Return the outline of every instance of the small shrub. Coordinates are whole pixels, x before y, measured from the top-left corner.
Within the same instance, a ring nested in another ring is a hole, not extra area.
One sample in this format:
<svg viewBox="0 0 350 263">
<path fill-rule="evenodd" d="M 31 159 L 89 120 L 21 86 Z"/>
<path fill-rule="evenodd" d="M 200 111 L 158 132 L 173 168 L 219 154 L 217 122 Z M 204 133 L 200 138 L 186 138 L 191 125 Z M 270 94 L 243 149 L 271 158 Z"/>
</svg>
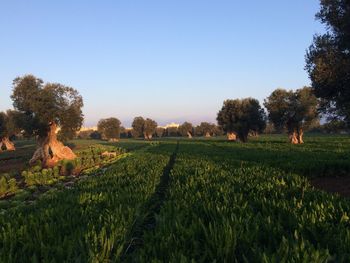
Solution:
<svg viewBox="0 0 350 263">
<path fill-rule="evenodd" d="M 7 193 L 8 189 L 8 185 L 7 181 L 5 177 L 1 177 L 0 180 L 0 196 L 5 195 Z"/>
<path fill-rule="evenodd" d="M 13 193 L 17 191 L 18 189 L 17 182 L 15 178 L 12 178 L 8 181 L 9 191 Z"/>
<path fill-rule="evenodd" d="M 54 166 L 53 169 L 53 176 L 54 178 L 58 178 L 60 175 L 60 170 L 58 166 Z"/>
<path fill-rule="evenodd" d="M 74 171 L 75 165 L 73 161 L 69 161 L 67 162 L 66 162 L 65 166 L 66 172 L 68 175 L 72 174 L 73 169 Z"/>
</svg>

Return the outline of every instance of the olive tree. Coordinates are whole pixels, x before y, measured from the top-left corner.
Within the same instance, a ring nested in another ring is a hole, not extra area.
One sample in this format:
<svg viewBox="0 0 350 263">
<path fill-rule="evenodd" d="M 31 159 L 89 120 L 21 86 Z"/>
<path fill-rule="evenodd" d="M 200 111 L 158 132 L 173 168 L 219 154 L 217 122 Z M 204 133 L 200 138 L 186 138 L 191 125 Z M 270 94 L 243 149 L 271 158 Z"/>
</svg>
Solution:
<svg viewBox="0 0 350 263">
<path fill-rule="evenodd" d="M 132 124 L 132 133 L 133 137 L 139 137 L 143 135 L 143 133 L 144 125 L 145 121 L 143 117 L 135 117 Z"/>
<path fill-rule="evenodd" d="M 157 137 L 163 137 L 165 132 L 165 128 L 161 127 L 157 127 L 156 129 L 156 133 Z"/>
<path fill-rule="evenodd" d="M 214 133 L 216 129 L 215 124 L 210 123 L 206 122 L 201 122 L 200 125 L 196 126 L 195 131 L 196 135 L 200 136 L 211 137 Z"/>
<path fill-rule="evenodd" d="M 350 4 L 349 0 L 320 0 L 321 6 L 320 11 L 316 14 L 316 18 L 326 26 L 327 31 L 323 34 L 314 36 L 313 43 L 309 48 L 306 55 L 306 69 L 311 80 L 311 85 L 316 97 L 320 99 L 320 109 L 330 117 L 329 119 L 337 119 L 344 120 L 350 127 Z"/>
<path fill-rule="evenodd" d="M 147 118 L 144 123 L 144 127 L 143 132 L 145 140 L 146 139 L 152 139 L 153 134 L 155 134 L 157 126 L 158 126 L 157 122 L 151 119 Z"/>
<path fill-rule="evenodd" d="M 221 109 L 217 115 L 217 119 L 218 123 L 226 133 L 229 140 L 233 137 L 237 136 L 241 142 L 247 142 L 249 132 L 253 131 L 258 133 L 263 131 L 266 125 L 265 120 L 265 113 L 258 100 L 251 98 L 244 98 L 246 99 L 225 100 Z"/>
<path fill-rule="evenodd" d="M 38 145 L 29 163 L 33 165 L 36 161 L 40 160 L 44 166 L 52 166 L 58 161 L 64 159 L 73 159 L 77 157 L 70 148 L 62 144 L 57 138 L 57 129 L 60 128 L 61 135 L 71 135 L 76 133 L 81 127 L 83 120 L 82 108 L 83 106 L 83 101 L 77 90 L 58 83 L 45 83 L 40 79 L 32 75 L 24 75 L 26 76 L 16 78 L 13 82 L 13 93 L 11 97 L 13 101 L 14 108 L 22 113 L 26 116 L 23 129 L 29 134 L 37 137 Z"/>
<path fill-rule="evenodd" d="M 10 140 L 11 137 L 17 133 L 19 133 L 21 129 L 20 128 L 20 124 L 22 119 L 21 117 L 23 116 L 19 112 L 11 110 L 7 110 L 5 114 L 5 112 L 0 112 L 0 152 L 4 146 L 8 151 L 14 151 L 15 149 L 14 143 Z"/>
<path fill-rule="evenodd" d="M 101 119 L 98 123 L 97 127 L 98 131 L 101 135 L 103 139 L 114 140 L 118 139 L 120 138 L 120 134 L 121 126 L 120 128 L 121 123 L 117 118 L 111 117 L 112 118 Z"/>
<path fill-rule="evenodd" d="M 318 117 L 317 109 L 318 101 L 313 93 L 311 88 L 307 87 L 293 91 L 289 91 L 282 89 L 277 89 L 271 93 L 271 95 L 265 100 L 264 105 L 268 112 L 268 118 L 270 122 L 274 124 L 275 130 L 280 131 L 286 129 L 288 133 L 290 142 L 293 144 L 302 144 L 304 131 L 306 129 L 312 124 L 313 124 Z"/>
<path fill-rule="evenodd" d="M 143 117 L 135 117 L 132 124 L 133 132 L 132 132 L 134 137 L 138 137 L 142 136 L 146 139 L 152 139 L 153 134 L 156 132 L 157 124 L 155 121 L 149 118 L 144 119 Z"/>
<path fill-rule="evenodd" d="M 186 122 L 185 122 L 179 126 L 178 129 L 178 130 L 182 137 L 188 136 L 188 138 L 192 138 L 193 134 L 193 130 L 194 130 L 192 123 Z"/>
</svg>

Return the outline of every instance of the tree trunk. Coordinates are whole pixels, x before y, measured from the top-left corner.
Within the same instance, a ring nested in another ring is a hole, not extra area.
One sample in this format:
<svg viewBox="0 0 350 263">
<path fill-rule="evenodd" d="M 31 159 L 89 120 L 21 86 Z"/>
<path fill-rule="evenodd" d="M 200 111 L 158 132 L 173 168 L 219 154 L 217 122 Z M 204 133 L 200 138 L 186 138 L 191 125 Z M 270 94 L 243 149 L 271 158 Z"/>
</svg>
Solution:
<svg viewBox="0 0 350 263">
<path fill-rule="evenodd" d="M 301 144 L 305 143 L 303 141 L 303 129 L 301 128 L 295 128 L 289 135 L 289 137 L 290 143 L 295 144 Z"/>
<path fill-rule="evenodd" d="M 152 134 L 149 134 L 145 132 L 144 135 L 144 139 L 147 140 L 151 140 L 153 136 Z"/>
<path fill-rule="evenodd" d="M 289 137 L 290 143 L 295 144 L 299 144 L 298 137 L 297 129 L 294 129 L 292 133 L 289 134 Z"/>
<path fill-rule="evenodd" d="M 209 132 L 206 132 L 205 137 L 211 137 L 211 136 Z"/>
<path fill-rule="evenodd" d="M 50 125 L 48 133 L 46 137 L 40 138 L 38 140 L 38 145 L 36 150 L 33 155 L 33 156 L 29 162 L 32 166 L 36 161 L 40 160 L 43 166 L 51 167 L 55 165 L 59 161 L 64 159 L 68 160 L 72 160 L 76 158 L 76 156 L 73 152 L 69 147 L 65 146 L 61 142 L 57 140 L 56 129 L 57 131 L 57 125 L 53 121 Z"/>
<path fill-rule="evenodd" d="M 190 138 L 191 139 L 192 138 L 192 134 L 188 131 L 187 134 L 189 139 Z"/>
<path fill-rule="evenodd" d="M 304 143 L 303 140 L 303 129 L 301 128 L 299 128 L 298 133 L 298 142 L 299 144 L 303 144 Z"/>
<path fill-rule="evenodd" d="M 233 132 L 228 132 L 227 135 L 227 139 L 230 141 L 236 141 L 237 137 L 235 133 Z"/>
<path fill-rule="evenodd" d="M 14 143 L 10 141 L 8 137 L 4 136 L 6 137 L 3 137 L 1 140 L 0 149 L 0 151 L 3 145 L 4 145 L 6 149 L 6 150 L 10 151 L 14 151 L 15 149 Z"/>
<path fill-rule="evenodd" d="M 241 142 L 246 143 L 248 140 L 248 133 L 247 133 L 241 132 L 243 133 L 238 133 L 238 137 Z"/>
</svg>

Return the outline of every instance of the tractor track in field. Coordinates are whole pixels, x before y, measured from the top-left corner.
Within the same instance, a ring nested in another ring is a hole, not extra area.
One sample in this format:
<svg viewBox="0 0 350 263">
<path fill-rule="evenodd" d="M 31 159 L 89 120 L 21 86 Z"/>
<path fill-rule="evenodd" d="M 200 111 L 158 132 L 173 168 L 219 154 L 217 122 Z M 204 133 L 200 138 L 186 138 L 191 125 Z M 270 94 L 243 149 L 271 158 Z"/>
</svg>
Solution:
<svg viewBox="0 0 350 263">
<path fill-rule="evenodd" d="M 171 155 L 167 164 L 164 168 L 161 176 L 160 181 L 155 190 L 153 194 L 146 202 L 144 206 L 141 210 L 141 216 L 135 220 L 130 232 L 128 240 L 124 246 L 121 258 L 122 261 L 129 259 L 132 254 L 139 248 L 143 246 L 143 237 L 145 232 L 154 229 L 156 226 L 156 216 L 160 211 L 165 199 L 166 194 L 168 190 L 170 182 L 170 173 L 175 163 L 179 147 L 179 141 L 177 141 L 176 147 L 174 151 Z"/>
</svg>

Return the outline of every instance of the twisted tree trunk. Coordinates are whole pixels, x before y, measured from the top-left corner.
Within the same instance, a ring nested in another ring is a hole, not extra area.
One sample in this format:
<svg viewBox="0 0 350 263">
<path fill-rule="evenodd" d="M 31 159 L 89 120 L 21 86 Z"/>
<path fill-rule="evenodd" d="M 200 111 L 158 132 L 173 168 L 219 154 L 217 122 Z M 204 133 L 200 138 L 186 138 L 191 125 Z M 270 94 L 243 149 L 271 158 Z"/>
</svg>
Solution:
<svg viewBox="0 0 350 263">
<path fill-rule="evenodd" d="M 153 136 L 151 135 L 153 134 L 149 134 L 145 132 L 144 135 L 144 139 L 147 140 L 151 140 Z"/>
<path fill-rule="evenodd" d="M 295 128 L 289 135 L 289 137 L 290 143 L 295 144 L 301 144 L 305 143 L 303 141 L 303 132 L 302 128 Z"/>
<path fill-rule="evenodd" d="M 230 141 L 236 141 L 237 137 L 235 133 L 233 132 L 228 132 L 227 135 L 227 139 Z"/>
<path fill-rule="evenodd" d="M 238 132 L 237 136 L 240 141 L 244 143 L 246 143 L 248 140 L 248 133 L 246 132 Z"/>
<path fill-rule="evenodd" d="M 205 137 L 210 138 L 208 137 L 212 137 L 211 136 L 209 132 L 206 132 L 205 135 Z"/>
<path fill-rule="evenodd" d="M 76 156 L 73 152 L 69 147 L 65 146 L 61 142 L 57 140 L 57 136 L 56 133 L 57 127 L 56 123 L 52 122 L 49 126 L 49 130 L 46 136 L 38 139 L 38 145 L 36 150 L 33 155 L 33 156 L 29 162 L 32 165 L 39 160 L 41 161 L 43 166 L 51 167 L 55 165 L 59 161 L 64 159 L 68 160 L 72 160 L 76 158 Z"/>
<path fill-rule="evenodd" d="M 188 130 L 187 134 L 189 139 L 190 138 L 191 140 L 192 136 L 191 132 L 189 132 Z"/>
<path fill-rule="evenodd" d="M 299 128 L 298 133 L 298 140 L 299 144 L 303 144 L 304 143 L 303 138 L 303 129 L 301 128 Z"/>
<path fill-rule="evenodd" d="M 14 143 L 10 141 L 9 137 L 6 136 L 1 138 L 0 147 L 0 152 L 3 146 L 4 145 L 6 149 L 6 150 L 10 151 L 14 151 L 15 149 Z"/>
</svg>

